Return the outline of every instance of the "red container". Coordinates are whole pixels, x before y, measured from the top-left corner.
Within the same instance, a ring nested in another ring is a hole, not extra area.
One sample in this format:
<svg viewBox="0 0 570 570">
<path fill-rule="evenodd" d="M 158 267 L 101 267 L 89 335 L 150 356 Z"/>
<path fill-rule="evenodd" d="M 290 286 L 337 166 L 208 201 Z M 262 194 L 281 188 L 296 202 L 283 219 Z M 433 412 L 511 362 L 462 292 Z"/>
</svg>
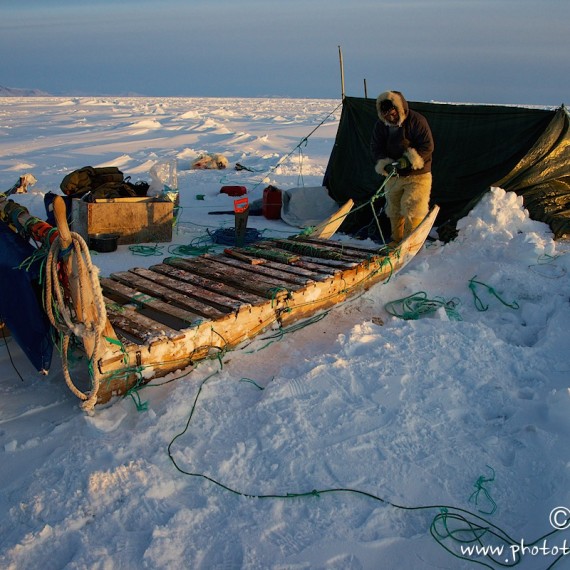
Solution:
<svg viewBox="0 0 570 570">
<path fill-rule="evenodd" d="M 282 191 L 272 186 L 269 186 L 263 190 L 262 209 L 262 215 L 268 219 L 280 219 L 281 215 L 282 199 Z"/>
<path fill-rule="evenodd" d="M 220 191 L 220 193 L 224 193 L 232 197 L 241 196 L 247 193 L 247 190 L 245 186 L 223 186 Z"/>
</svg>

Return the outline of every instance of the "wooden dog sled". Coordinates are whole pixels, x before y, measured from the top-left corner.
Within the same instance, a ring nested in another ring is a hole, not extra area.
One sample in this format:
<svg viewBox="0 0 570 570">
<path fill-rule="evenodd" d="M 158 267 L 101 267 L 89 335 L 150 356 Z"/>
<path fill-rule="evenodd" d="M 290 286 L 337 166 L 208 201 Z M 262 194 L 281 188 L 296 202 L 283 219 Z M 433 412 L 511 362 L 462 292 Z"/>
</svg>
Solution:
<svg viewBox="0 0 570 570">
<path fill-rule="evenodd" d="M 402 268 L 420 251 L 433 225 L 439 208 L 434 207 L 414 232 L 394 248 L 373 249 L 320 238 L 299 236 L 286 239 L 268 239 L 247 247 L 226 249 L 224 253 L 190 258 L 171 257 L 147 269 L 135 268 L 100 279 L 85 279 L 86 263 L 80 260 L 81 249 L 74 243 L 75 236 L 69 232 L 59 204 L 54 204 L 61 245 L 54 253 L 57 259 L 64 252 L 62 263 L 69 278 L 69 303 L 65 302 L 65 295 L 51 295 L 72 306 L 65 308 L 76 320 L 68 326 L 73 336 L 80 337 L 90 362 L 92 388 L 84 393 L 68 382 L 87 410 L 125 393 L 156 378 L 189 367 L 202 360 L 234 348 L 273 326 L 285 327 L 312 316 L 341 302 L 379 282 L 385 281 Z M 59 289 L 54 279 L 46 279 L 46 288 Z"/>
</svg>

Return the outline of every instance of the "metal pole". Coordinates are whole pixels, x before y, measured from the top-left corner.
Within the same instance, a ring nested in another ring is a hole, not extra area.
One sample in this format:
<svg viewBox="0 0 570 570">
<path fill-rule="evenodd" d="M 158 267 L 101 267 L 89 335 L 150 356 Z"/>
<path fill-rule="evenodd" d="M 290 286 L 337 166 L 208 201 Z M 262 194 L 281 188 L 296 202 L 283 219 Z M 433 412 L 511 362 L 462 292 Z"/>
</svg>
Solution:
<svg viewBox="0 0 570 570">
<path fill-rule="evenodd" d="M 367 91 L 367 85 L 366 78 L 364 78 L 364 94 L 365 98 L 368 98 Z"/>
<path fill-rule="evenodd" d="M 338 47 L 339 53 L 340 72 L 341 78 L 341 95 L 343 101 L 345 97 L 344 73 L 343 60 L 341 46 L 340 48 L 340 44 Z"/>
</svg>

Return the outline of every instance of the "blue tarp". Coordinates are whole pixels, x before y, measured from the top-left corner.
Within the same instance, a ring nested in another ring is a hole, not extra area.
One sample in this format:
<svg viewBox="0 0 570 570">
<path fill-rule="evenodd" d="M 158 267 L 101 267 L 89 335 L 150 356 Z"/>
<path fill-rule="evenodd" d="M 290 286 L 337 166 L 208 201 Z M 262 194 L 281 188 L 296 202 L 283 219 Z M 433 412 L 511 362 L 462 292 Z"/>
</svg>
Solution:
<svg viewBox="0 0 570 570">
<path fill-rule="evenodd" d="M 28 268 L 18 268 L 23 261 L 30 258 L 37 250 L 29 243 L 13 231 L 4 223 L 0 223 L 0 319 L 5 322 L 14 339 L 31 362 L 38 371 L 47 371 L 50 367 L 53 349 L 52 334 L 52 328 L 48 318 L 43 309 L 41 302 L 41 291 L 39 283 L 40 271 L 40 261 L 34 261 Z"/>
</svg>

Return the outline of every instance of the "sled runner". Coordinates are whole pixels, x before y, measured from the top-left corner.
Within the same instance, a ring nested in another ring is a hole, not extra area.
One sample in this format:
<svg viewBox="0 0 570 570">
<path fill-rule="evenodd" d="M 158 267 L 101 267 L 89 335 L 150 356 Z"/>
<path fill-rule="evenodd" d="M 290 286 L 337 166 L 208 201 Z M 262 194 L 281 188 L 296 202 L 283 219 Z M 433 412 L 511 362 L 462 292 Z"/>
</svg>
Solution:
<svg viewBox="0 0 570 570">
<path fill-rule="evenodd" d="M 284 327 L 313 316 L 392 276 L 406 265 L 421 249 L 433 225 L 439 208 L 434 207 L 415 231 L 395 248 L 382 247 L 376 249 L 324 239 L 332 234 L 343 218 L 342 211 L 319 228 L 324 233 L 280 239 L 267 239 L 242 247 L 227 248 L 222 254 L 206 254 L 192 258 L 171 257 L 147 269 L 134 268 L 99 279 L 89 259 L 84 259 L 80 236 L 68 232 L 64 208 L 56 201 L 54 208 L 58 225 L 58 240 L 51 234 L 53 254 L 47 265 L 56 261 L 69 279 L 69 285 L 56 283 L 58 272 L 47 273 L 46 294 L 51 304 L 58 303 L 57 312 L 66 318 L 66 327 L 60 327 L 64 335 L 79 337 L 89 360 L 92 385 L 89 390 L 81 391 L 69 380 L 70 389 L 84 401 L 83 407 L 89 409 L 168 373 L 190 367 L 202 360 L 233 349 L 271 327 Z M 0 198 L 0 214 L 7 203 Z M 21 217 L 28 215 L 22 207 Z"/>
</svg>

